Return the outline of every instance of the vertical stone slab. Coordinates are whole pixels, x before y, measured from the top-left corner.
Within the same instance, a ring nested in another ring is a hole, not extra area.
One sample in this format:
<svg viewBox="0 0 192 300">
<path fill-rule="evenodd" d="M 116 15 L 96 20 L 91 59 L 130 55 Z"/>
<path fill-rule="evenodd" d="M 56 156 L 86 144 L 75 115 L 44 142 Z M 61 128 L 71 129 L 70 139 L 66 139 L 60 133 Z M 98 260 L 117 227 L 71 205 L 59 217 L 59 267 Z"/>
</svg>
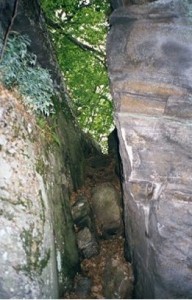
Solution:
<svg viewBox="0 0 192 300">
<path fill-rule="evenodd" d="M 39 142 L 42 137 L 40 130 L 37 129 L 34 116 L 24 110 L 26 109 L 18 99 L 1 87 L 0 90 L 0 242 L 0 299 L 19 298 L 58 298 L 58 292 L 57 265 L 56 267 L 54 228 L 51 203 L 48 191 L 48 187 L 52 186 L 52 181 L 47 180 L 45 185 L 42 174 L 46 169 L 46 165 L 44 162 L 43 142 Z M 37 136 L 40 137 L 38 141 Z"/>
<path fill-rule="evenodd" d="M 160 0 L 153 3 L 140 6 L 133 6 L 117 9 L 111 17 L 111 23 L 112 27 L 108 37 L 107 54 L 112 93 L 115 105 L 115 118 L 120 144 L 120 151 L 123 164 L 124 178 L 123 188 L 124 192 L 124 211 L 127 243 L 129 248 L 129 257 L 133 263 L 135 271 L 136 283 L 135 292 L 136 298 L 192 298 L 192 175 L 192 79 L 192 20 L 190 15 L 192 11 L 191 2 L 182 0 L 166 1 Z"/>
<path fill-rule="evenodd" d="M 40 65 L 50 71 L 55 87 L 55 94 L 54 101 L 58 103 L 57 108 L 57 116 L 50 118 L 48 122 L 41 118 L 37 118 L 25 104 L 25 97 L 19 97 L 14 88 L 14 93 L 8 92 L 0 83 L 0 295 L 0 299 L 17 298 L 59 298 L 70 287 L 73 279 L 79 267 L 79 258 L 72 217 L 71 216 L 69 199 L 72 191 L 78 189 L 83 182 L 84 174 L 84 163 L 85 153 L 94 150 L 93 146 L 80 130 L 71 111 L 61 74 L 59 71 L 46 26 L 40 7 L 40 1 L 36 0 L 31 1 L 25 0 L 2 0 L 0 4 L 0 47 L 14 13 L 14 4 L 18 3 L 16 17 L 10 33 L 27 35 L 32 42 L 28 50 L 32 53 L 37 55 L 37 60 Z"/>
</svg>

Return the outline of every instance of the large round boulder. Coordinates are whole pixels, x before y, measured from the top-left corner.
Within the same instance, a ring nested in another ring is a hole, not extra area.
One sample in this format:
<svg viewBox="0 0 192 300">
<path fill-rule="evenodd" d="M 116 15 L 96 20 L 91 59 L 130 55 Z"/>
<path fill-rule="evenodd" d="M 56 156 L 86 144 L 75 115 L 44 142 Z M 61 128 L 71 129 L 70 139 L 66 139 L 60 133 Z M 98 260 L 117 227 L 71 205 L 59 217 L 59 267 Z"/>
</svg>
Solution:
<svg viewBox="0 0 192 300">
<path fill-rule="evenodd" d="M 109 238 L 113 235 L 117 235 L 122 233 L 123 231 L 122 214 L 121 199 L 120 195 L 112 184 L 108 183 L 103 183 L 93 188 L 92 193 L 91 203 L 97 229 L 99 235 L 105 238 Z"/>
</svg>

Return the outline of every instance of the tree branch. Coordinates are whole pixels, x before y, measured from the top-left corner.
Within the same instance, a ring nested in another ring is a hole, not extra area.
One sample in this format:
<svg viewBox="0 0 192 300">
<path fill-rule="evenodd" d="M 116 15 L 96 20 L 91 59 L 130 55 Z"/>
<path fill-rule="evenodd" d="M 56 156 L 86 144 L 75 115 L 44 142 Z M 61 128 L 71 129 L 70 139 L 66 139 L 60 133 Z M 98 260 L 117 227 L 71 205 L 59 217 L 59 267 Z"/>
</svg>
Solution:
<svg viewBox="0 0 192 300">
<path fill-rule="evenodd" d="M 93 52 L 101 57 L 105 58 L 105 57 L 104 53 L 88 45 L 83 43 L 76 38 L 75 38 L 71 35 L 68 34 L 64 32 L 63 33 L 67 39 L 68 39 L 75 44 L 81 48 L 82 50 L 89 51 Z"/>
<path fill-rule="evenodd" d="M 54 22 L 50 19 L 46 17 L 46 19 L 47 25 L 54 29 L 58 30 L 71 42 L 77 46 L 81 49 L 85 51 L 89 51 L 93 53 L 96 59 L 105 66 L 106 69 L 105 55 L 104 53 L 96 49 L 95 48 L 83 43 L 76 38 L 69 34 L 65 32 L 62 26 L 62 25 L 59 24 Z"/>
<path fill-rule="evenodd" d="M 4 36 L 2 48 L 0 52 L 0 62 L 2 61 L 5 50 L 7 43 L 10 32 L 12 27 L 14 23 L 14 21 L 17 15 L 17 12 L 19 0 L 15 0 L 14 4 L 13 11 L 12 15 L 11 20 L 7 29 L 5 33 L 5 36 Z"/>
<path fill-rule="evenodd" d="M 85 51 L 89 51 L 93 53 L 94 57 L 101 63 L 103 64 L 106 69 L 106 61 L 104 53 L 103 53 L 92 47 L 79 41 L 79 40 L 68 34 L 64 32 L 63 31 L 63 35 L 70 41 L 74 44 L 78 46 L 81 49 Z"/>
</svg>

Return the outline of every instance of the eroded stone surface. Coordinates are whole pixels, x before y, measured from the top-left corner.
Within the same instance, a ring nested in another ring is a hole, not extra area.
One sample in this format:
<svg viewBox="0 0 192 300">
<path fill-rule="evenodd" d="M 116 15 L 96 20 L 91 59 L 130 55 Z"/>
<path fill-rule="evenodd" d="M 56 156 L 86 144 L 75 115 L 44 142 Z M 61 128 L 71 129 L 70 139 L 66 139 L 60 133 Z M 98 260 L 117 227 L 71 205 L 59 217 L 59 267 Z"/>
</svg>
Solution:
<svg viewBox="0 0 192 300">
<path fill-rule="evenodd" d="M 0 280 L 2 289 L 0 289 L 0 297 L 4 297 L 5 292 L 8 298 L 13 297 L 19 298 L 25 296 L 27 298 L 56 296 L 58 292 L 57 283 L 54 278 L 54 274 L 56 274 L 56 263 L 54 255 L 55 250 L 53 234 L 53 227 L 49 203 L 47 195 L 45 191 L 46 188 L 42 177 L 37 171 L 38 161 L 36 156 L 39 149 L 30 142 L 36 130 L 34 117 L 28 113 L 23 111 L 24 107 L 16 98 L 1 89 L 0 102 L 2 113 L 0 121 L 0 132 L 1 136 L 0 143 L 1 152 L 0 167 L 0 229 L 1 245 L 0 249 L 1 263 L 1 276 Z M 33 133 L 29 134 L 26 126 L 30 123 L 33 129 Z M 45 285 L 50 285 L 51 289 L 46 292 Z M 46 158 L 42 157 L 42 162 Z"/>
<path fill-rule="evenodd" d="M 51 130 L 48 134 L 44 129 L 39 127 L 34 116 L 24 105 L 21 99 L 0 87 L 0 105 L 1 109 L 0 122 L 0 238 L 1 242 L 0 251 L 0 298 L 58 298 L 59 293 L 66 289 L 75 273 L 79 263 L 78 254 L 68 200 L 69 192 L 72 188 L 72 181 L 64 164 L 61 148 L 56 145 L 51 137 Z"/>
<path fill-rule="evenodd" d="M 129 249 L 129 259 L 133 261 L 135 269 L 136 286 L 135 293 L 138 298 L 192 298 L 192 270 L 190 265 L 192 244 L 191 226 L 192 204 L 191 174 L 192 168 L 191 157 L 192 145 L 191 141 L 192 137 L 191 107 L 192 103 L 191 89 L 192 55 L 192 36 L 191 25 L 192 21 L 189 13 L 191 6 L 190 1 L 166 1 L 160 0 L 150 4 L 139 6 L 132 6 L 117 10 L 111 17 L 112 28 L 108 40 L 108 61 L 112 92 L 114 98 L 116 113 L 116 123 L 120 144 L 120 149 L 124 173 L 124 185 L 125 230 Z"/>
</svg>

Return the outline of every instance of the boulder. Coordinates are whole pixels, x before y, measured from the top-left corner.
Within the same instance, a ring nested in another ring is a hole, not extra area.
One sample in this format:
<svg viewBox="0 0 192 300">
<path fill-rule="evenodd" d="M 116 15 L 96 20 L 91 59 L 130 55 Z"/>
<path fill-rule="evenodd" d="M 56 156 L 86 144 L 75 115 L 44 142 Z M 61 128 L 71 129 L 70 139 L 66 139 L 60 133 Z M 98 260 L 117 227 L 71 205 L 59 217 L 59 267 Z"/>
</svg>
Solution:
<svg viewBox="0 0 192 300">
<path fill-rule="evenodd" d="M 107 263 L 105 267 L 103 279 L 103 289 L 104 295 L 106 299 L 132 299 L 133 295 L 132 296 L 133 290 L 133 283 L 134 279 L 131 265 L 130 264 L 126 262 L 122 262 L 119 258 L 110 258 Z"/>
<path fill-rule="evenodd" d="M 71 210 L 72 215 L 74 223 L 77 227 L 77 228 L 82 229 L 85 227 L 87 227 L 92 231 L 94 227 L 92 219 L 92 214 L 90 206 L 88 201 L 86 197 L 82 196 L 79 196 L 76 202 L 72 205 Z"/>
<path fill-rule="evenodd" d="M 92 213 L 89 203 L 86 197 L 82 196 L 79 196 L 77 200 L 72 206 L 71 210 L 74 223 L 75 224 L 77 233 L 76 234 L 78 246 L 79 249 L 81 254 L 82 254 L 83 258 L 90 258 L 93 256 L 97 255 L 99 251 L 99 248 L 96 237 L 96 231 Z"/>
<path fill-rule="evenodd" d="M 94 235 L 89 229 L 90 228 L 85 227 L 84 229 L 80 230 L 77 234 L 77 239 L 78 247 L 84 258 L 90 258 L 98 254 L 99 252 L 99 248 L 98 244 Z"/>
<path fill-rule="evenodd" d="M 75 279 L 74 293 L 75 293 L 76 298 L 82 299 L 86 299 L 89 298 L 89 294 L 91 293 L 91 286 L 92 282 L 91 278 L 78 274 Z"/>
<path fill-rule="evenodd" d="M 116 9 L 121 6 L 123 6 L 124 2 L 123 4 L 123 0 L 112 0 L 110 1 L 112 9 Z"/>
<path fill-rule="evenodd" d="M 91 203 L 97 229 L 99 235 L 105 238 L 108 238 L 114 235 L 121 234 L 123 230 L 122 216 L 121 199 L 120 195 L 111 183 L 102 183 L 93 188 L 92 193 Z"/>
<path fill-rule="evenodd" d="M 115 107 L 115 121 L 118 132 L 124 177 L 123 189 L 124 193 L 124 209 L 125 231 L 128 248 L 128 255 L 133 264 L 136 275 L 135 298 L 192 298 L 192 271 L 191 264 L 192 236 L 191 232 L 192 224 L 192 187 L 191 183 L 192 163 L 192 94 L 192 83 L 191 79 L 192 69 L 192 55 L 191 6 L 191 1 L 175 0 L 160 0 L 152 3 L 140 6 L 135 5 L 118 9 L 113 14 L 111 18 L 112 27 L 108 37 L 107 55 L 112 91 Z"/>
<path fill-rule="evenodd" d="M 98 154 L 100 155 L 95 155 L 90 157 L 88 160 L 88 164 L 91 169 L 102 169 L 107 168 L 111 161 L 109 157 L 105 154 Z"/>
</svg>

